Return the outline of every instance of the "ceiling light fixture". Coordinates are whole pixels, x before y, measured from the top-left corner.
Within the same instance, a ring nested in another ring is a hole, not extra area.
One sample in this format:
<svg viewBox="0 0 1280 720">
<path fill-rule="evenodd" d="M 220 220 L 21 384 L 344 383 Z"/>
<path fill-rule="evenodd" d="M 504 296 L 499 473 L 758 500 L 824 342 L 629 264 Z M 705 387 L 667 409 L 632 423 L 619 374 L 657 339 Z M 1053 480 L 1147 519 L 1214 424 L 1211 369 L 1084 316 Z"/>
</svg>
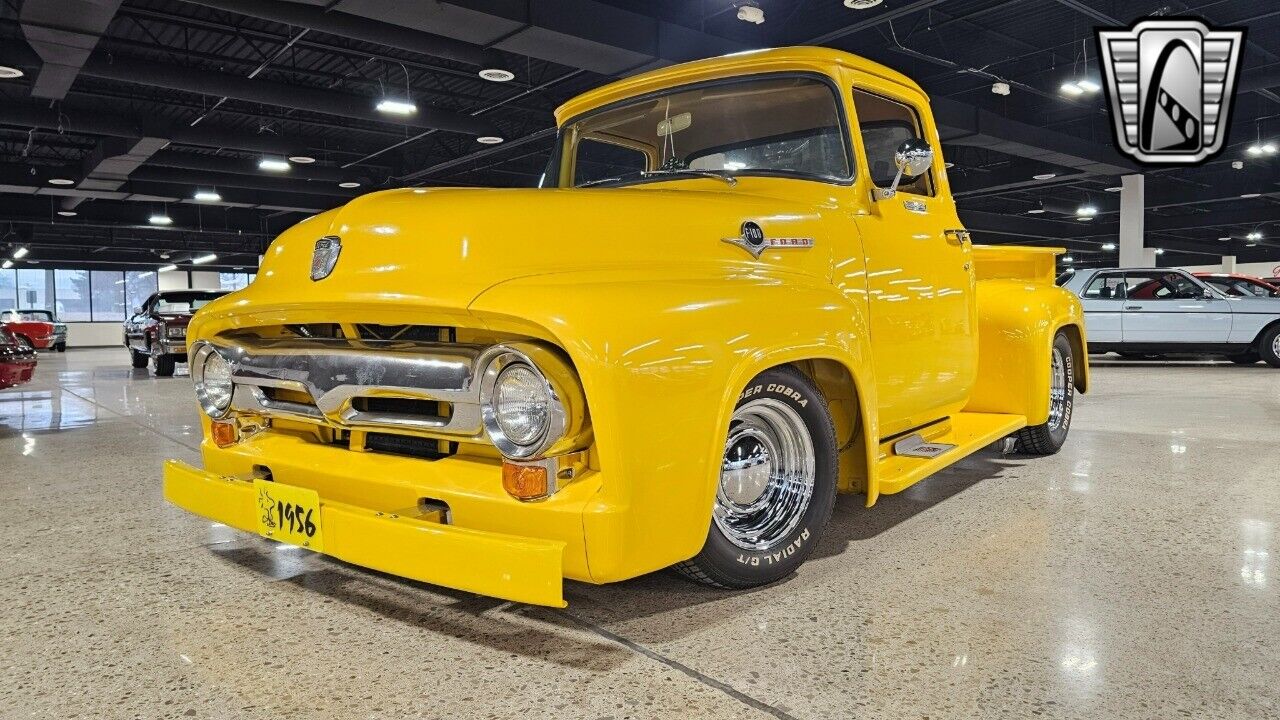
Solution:
<svg viewBox="0 0 1280 720">
<path fill-rule="evenodd" d="M 1098 212 L 1098 208 L 1090 204 L 1080 206 L 1076 211 L 1076 215 L 1084 217 L 1089 217 L 1096 216 Z"/>
<path fill-rule="evenodd" d="M 162 273 L 169 272 L 177 270 L 177 266 L 173 264 L 169 264 L 161 266 L 157 269 L 157 273 Z"/>
<path fill-rule="evenodd" d="M 502 143 L 504 139 L 497 136 L 480 136 L 475 139 L 481 144 L 494 145 Z"/>
<path fill-rule="evenodd" d="M 194 258 L 190 259 L 191 264 L 197 265 L 206 264 L 217 259 L 217 255 L 212 253 Z"/>
<path fill-rule="evenodd" d="M 173 221 L 167 214 L 154 214 L 149 217 L 150 224 L 162 226 L 172 225 Z"/>
<path fill-rule="evenodd" d="M 1274 142 L 1268 142 L 1261 147 L 1262 151 L 1267 154 L 1276 154 L 1278 150 L 1280 150 Z"/>
<path fill-rule="evenodd" d="M 12 257 L 15 259 L 21 259 L 30 253 L 27 247 L 23 246 L 16 249 L 13 253 Z"/>
<path fill-rule="evenodd" d="M 301 155 L 288 156 L 288 161 L 298 164 L 310 164 L 316 162 L 315 157 Z"/>
<path fill-rule="evenodd" d="M 500 68 L 485 68 L 480 70 L 478 74 L 482 79 L 492 82 L 509 82 L 515 78 L 515 74 L 508 70 Z"/>
<path fill-rule="evenodd" d="M 881 4 L 884 0 L 844 0 L 844 5 L 848 8 L 856 10 L 866 10 L 877 6 Z"/>
<path fill-rule="evenodd" d="M 410 100 L 402 99 L 398 99 L 384 98 L 376 105 L 376 109 L 382 113 L 405 116 L 414 114 L 418 111 L 416 104 Z"/>
<path fill-rule="evenodd" d="M 1117 245 L 1113 243 L 1104 243 L 1101 247 L 1102 250 L 1107 251 L 1114 251 L 1117 249 Z"/>
<path fill-rule="evenodd" d="M 1124 189 L 1120 186 L 1113 186 L 1105 189 L 1105 192 L 1115 193 L 1116 192 L 1120 192 Z"/>
<path fill-rule="evenodd" d="M 346 189 L 351 189 L 360 187 L 360 183 L 352 181 L 346 181 L 338 183 L 338 187 Z"/>
<path fill-rule="evenodd" d="M 747 22 L 759 25 L 765 23 L 765 14 L 763 9 L 754 5 L 746 4 L 738 7 L 737 19 Z"/>
<path fill-rule="evenodd" d="M 271 172 L 286 172 L 290 170 L 290 164 L 282 159 L 265 157 L 260 160 L 258 165 L 259 169 Z"/>
<path fill-rule="evenodd" d="M 75 181 L 71 179 L 65 178 L 50 178 L 48 181 L 49 184 L 61 186 L 67 186 L 74 185 Z"/>
<path fill-rule="evenodd" d="M 1258 156 L 1264 153 L 1261 146 L 1256 144 L 1250 146 L 1246 151 L 1249 155 L 1254 156 Z"/>
<path fill-rule="evenodd" d="M 1250 240 L 1259 240 L 1264 236 L 1259 232 L 1255 231 L 1247 234 L 1246 238 Z M 15 254 L 15 257 L 21 257 L 19 256 Z"/>
<path fill-rule="evenodd" d="M 1062 256 L 1062 261 L 1065 263 L 1070 263 L 1074 262 L 1074 257 L 1070 254 Z"/>
<path fill-rule="evenodd" d="M 991 90 L 993 94 L 1004 97 L 1011 95 L 1011 88 L 1009 82 L 998 81 L 993 83 Z"/>
<path fill-rule="evenodd" d="M 12 260 L 6 259 L 0 265 L 0 269 L 8 269 L 13 268 L 14 264 Z"/>
<path fill-rule="evenodd" d="M 1069 82 L 1061 85 L 1060 90 L 1062 93 L 1070 96 L 1080 96 L 1085 94 L 1085 90 L 1076 83 Z"/>
<path fill-rule="evenodd" d="M 0 79 L 14 79 L 23 77 L 25 73 L 22 70 L 15 67 L 7 66 L 0 66 Z"/>
<path fill-rule="evenodd" d="M 1095 218 L 1092 216 L 1078 216 L 1075 220 L 1083 222 L 1091 221 Z"/>
<path fill-rule="evenodd" d="M 1155 248 L 1154 250 L 1154 254 L 1157 255 L 1161 255 L 1165 252 L 1163 248 Z"/>
<path fill-rule="evenodd" d="M 950 162 L 944 162 L 944 168 L 949 169 L 953 168 L 954 167 L 954 163 Z"/>
<path fill-rule="evenodd" d="M 193 199 L 200 202 L 220 202 L 222 199 L 221 195 L 215 190 L 199 190 L 194 194 Z"/>
<path fill-rule="evenodd" d="M 1027 209 L 1027 214 L 1043 214 L 1046 212 L 1044 208 L 1040 207 L 1034 207 L 1028 210 Z"/>
<path fill-rule="evenodd" d="M 1260 197 L 1262 195 L 1259 193 L 1246 193 L 1239 196 L 1243 199 L 1252 199 Z"/>
<path fill-rule="evenodd" d="M 68 210 L 61 210 L 57 211 L 57 215 L 65 217 L 74 217 L 78 214 L 76 211 Z"/>
<path fill-rule="evenodd" d="M 1097 93 L 1101 88 L 1099 84 L 1089 79 L 1081 79 L 1076 82 L 1077 87 L 1087 93 Z"/>
<path fill-rule="evenodd" d="M 1057 177 L 1056 173 L 1043 173 L 1031 176 L 1036 180 L 1048 180 L 1053 179 Z"/>
</svg>

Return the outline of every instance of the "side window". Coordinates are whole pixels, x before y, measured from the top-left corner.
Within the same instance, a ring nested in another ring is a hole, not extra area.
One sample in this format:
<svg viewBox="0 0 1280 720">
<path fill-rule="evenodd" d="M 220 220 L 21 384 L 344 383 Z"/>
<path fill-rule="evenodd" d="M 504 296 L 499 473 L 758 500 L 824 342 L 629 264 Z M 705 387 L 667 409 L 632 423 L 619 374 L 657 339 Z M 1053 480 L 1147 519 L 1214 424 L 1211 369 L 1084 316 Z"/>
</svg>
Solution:
<svg viewBox="0 0 1280 720">
<path fill-rule="evenodd" d="M 1125 274 L 1127 298 L 1138 300 L 1163 300 L 1196 299 L 1201 297 L 1201 288 L 1184 275 L 1174 272 L 1149 271 L 1151 272 L 1134 272 Z"/>
<path fill-rule="evenodd" d="M 1125 295 L 1125 281 L 1124 276 L 1120 274 L 1102 273 L 1095 277 L 1086 288 L 1081 297 L 1088 299 L 1123 299 Z"/>
<path fill-rule="evenodd" d="M 897 172 L 893 156 L 904 140 L 921 137 L 922 131 L 918 113 L 910 105 L 855 88 L 853 94 L 864 149 L 873 182 L 878 187 L 884 188 L 891 185 Z M 929 196 L 934 194 L 931 169 L 914 178 L 903 177 L 898 191 Z"/>
<path fill-rule="evenodd" d="M 645 153 L 635 149 L 612 143 L 588 138 L 583 138 L 578 142 L 573 182 L 575 186 L 616 177 L 631 175 L 648 169 L 648 158 Z"/>
</svg>

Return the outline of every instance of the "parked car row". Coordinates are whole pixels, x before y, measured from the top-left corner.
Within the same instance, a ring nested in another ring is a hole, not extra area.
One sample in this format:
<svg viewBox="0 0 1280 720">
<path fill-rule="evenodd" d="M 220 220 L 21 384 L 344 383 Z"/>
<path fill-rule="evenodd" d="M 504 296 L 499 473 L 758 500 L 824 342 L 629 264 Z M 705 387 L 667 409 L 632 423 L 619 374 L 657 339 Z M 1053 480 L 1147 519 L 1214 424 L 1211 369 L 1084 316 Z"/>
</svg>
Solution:
<svg viewBox="0 0 1280 720">
<path fill-rule="evenodd" d="M 1238 364 L 1254 364 L 1261 361 L 1280 369 L 1280 289 L 1264 281 L 1241 275 L 1208 273 L 1194 274 L 1175 268 L 1122 268 L 1078 271 L 1061 276 L 1059 284 L 1080 296 L 1084 308 L 1088 347 L 1091 353 L 1115 352 L 1127 357 L 1160 357 L 1172 354 L 1210 354 L 1223 356 Z"/>
</svg>

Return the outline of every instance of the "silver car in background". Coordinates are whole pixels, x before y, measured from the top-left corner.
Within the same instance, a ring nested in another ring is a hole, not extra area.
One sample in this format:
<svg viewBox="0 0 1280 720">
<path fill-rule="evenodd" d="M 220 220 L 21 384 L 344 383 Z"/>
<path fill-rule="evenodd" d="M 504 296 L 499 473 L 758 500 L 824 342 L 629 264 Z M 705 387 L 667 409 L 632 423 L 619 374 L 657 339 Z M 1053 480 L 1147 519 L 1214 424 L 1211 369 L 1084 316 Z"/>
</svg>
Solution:
<svg viewBox="0 0 1280 720">
<path fill-rule="evenodd" d="M 1220 355 L 1240 364 L 1253 364 L 1261 360 L 1273 367 L 1280 368 L 1280 298 L 1228 296 L 1185 271 L 1171 268 L 1128 268 L 1118 269 L 1079 270 L 1060 279 L 1060 284 L 1080 296 L 1085 313 L 1089 353 L 1115 352 L 1127 357 L 1157 357 L 1170 354 L 1207 354 Z"/>
</svg>

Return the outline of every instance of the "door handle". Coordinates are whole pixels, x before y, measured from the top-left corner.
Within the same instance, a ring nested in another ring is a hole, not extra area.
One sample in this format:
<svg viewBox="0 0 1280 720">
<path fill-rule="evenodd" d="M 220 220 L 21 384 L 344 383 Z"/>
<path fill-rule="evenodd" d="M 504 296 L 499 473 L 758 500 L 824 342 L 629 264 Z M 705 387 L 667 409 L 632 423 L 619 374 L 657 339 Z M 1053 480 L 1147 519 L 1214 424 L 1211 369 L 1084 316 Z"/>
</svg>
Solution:
<svg viewBox="0 0 1280 720">
<path fill-rule="evenodd" d="M 965 242 L 970 242 L 970 232 L 961 228 L 959 229 L 948 229 L 944 230 L 944 234 L 948 241 L 958 244 Z"/>
</svg>

